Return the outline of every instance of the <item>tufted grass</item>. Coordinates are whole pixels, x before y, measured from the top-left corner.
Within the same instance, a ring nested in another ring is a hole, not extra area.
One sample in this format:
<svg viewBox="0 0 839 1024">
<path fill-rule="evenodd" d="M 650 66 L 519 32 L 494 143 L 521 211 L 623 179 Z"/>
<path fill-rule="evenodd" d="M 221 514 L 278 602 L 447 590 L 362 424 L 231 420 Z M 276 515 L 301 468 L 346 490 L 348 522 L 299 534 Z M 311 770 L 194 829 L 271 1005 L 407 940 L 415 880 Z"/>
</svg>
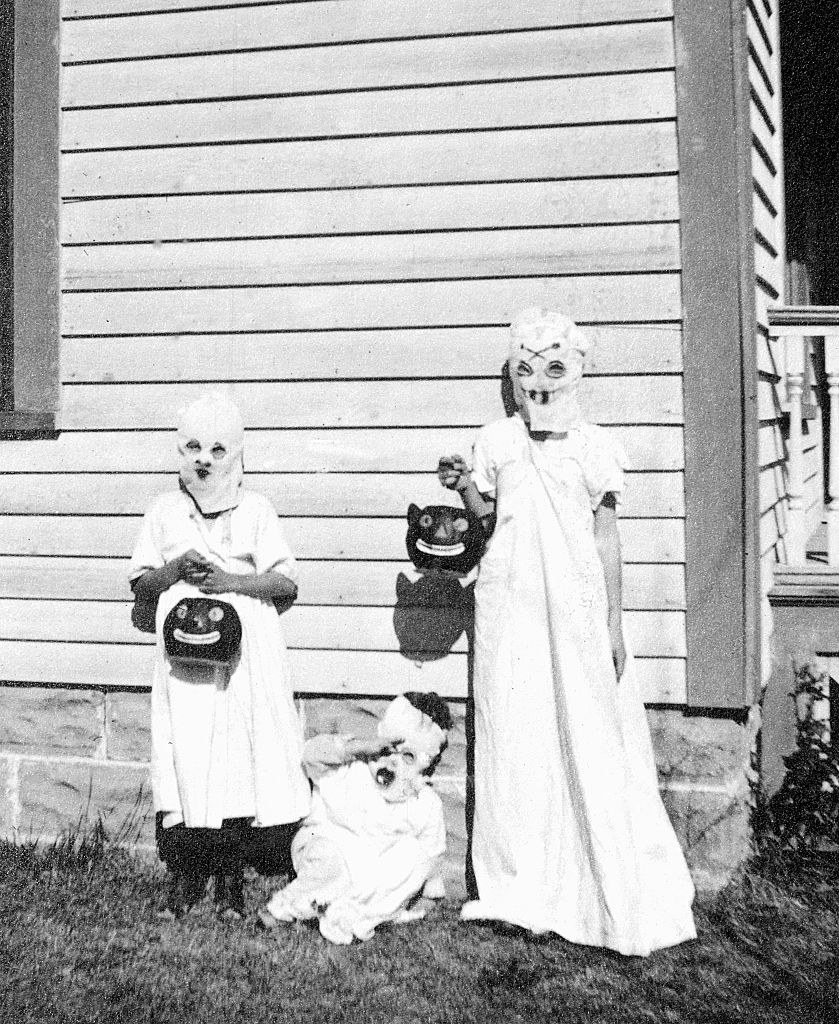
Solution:
<svg viewBox="0 0 839 1024">
<path fill-rule="evenodd" d="M 163 876 L 162 870 L 109 847 L 101 832 L 48 847 L 0 844 L 0 1020 L 5 1024 L 146 1024 L 253 1024 L 379 1024 L 450 1024 L 551 1021 L 595 1024 L 657 1022 L 839 1024 L 839 872 L 834 865 L 780 861 L 758 864 L 720 896 L 697 905 L 699 941 L 640 960 L 574 946 L 556 937 L 536 938 L 517 931 L 458 923 L 456 905 L 444 904 L 435 918 L 414 925 L 380 930 L 371 942 L 351 947 L 331 947 L 307 924 L 263 933 L 251 923 L 218 922 L 209 899 L 182 922 L 162 923 L 155 919 Z M 271 879 L 249 882 L 248 909 L 255 913 L 271 890 Z"/>
</svg>

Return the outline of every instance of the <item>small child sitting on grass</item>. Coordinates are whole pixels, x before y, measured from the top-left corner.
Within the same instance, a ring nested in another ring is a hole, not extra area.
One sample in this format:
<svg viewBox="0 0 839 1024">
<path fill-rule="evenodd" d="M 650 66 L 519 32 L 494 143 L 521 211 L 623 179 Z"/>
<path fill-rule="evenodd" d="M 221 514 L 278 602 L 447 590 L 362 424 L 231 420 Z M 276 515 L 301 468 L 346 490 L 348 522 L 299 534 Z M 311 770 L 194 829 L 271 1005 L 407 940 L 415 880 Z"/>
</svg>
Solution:
<svg viewBox="0 0 839 1024">
<path fill-rule="evenodd" d="M 447 745 L 447 731 L 453 725 L 447 704 L 435 693 L 407 693 L 392 700 L 378 725 L 376 739 L 320 734 L 306 743 L 302 760 L 313 785 L 312 809 L 292 842 L 292 858 L 297 878 L 275 894 L 259 918 L 264 927 L 273 928 L 280 922 L 318 918 L 321 935 L 334 943 L 348 944 L 355 938 L 370 939 L 377 925 L 387 921 L 403 922 L 424 917 L 424 907 L 407 907 L 424 888 L 428 895 L 441 895 L 441 880 L 432 877 L 445 848 L 445 830 L 441 798 L 426 784 Z"/>
</svg>

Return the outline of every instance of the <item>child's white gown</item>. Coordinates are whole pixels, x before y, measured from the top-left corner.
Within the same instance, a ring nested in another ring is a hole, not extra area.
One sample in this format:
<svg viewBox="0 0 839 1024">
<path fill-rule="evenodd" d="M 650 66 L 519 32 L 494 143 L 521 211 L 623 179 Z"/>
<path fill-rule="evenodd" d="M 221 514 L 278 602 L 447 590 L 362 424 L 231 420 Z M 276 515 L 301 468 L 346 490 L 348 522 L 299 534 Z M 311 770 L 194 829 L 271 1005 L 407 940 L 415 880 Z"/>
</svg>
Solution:
<svg viewBox="0 0 839 1024">
<path fill-rule="evenodd" d="M 573 942 L 603 946 L 636 956 L 695 937 L 691 905 L 694 889 L 681 850 L 660 798 L 647 723 L 630 656 L 619 686 L 616 681 L 608 635 L 605 581 L 594 539 L 592 514 L 605 492 L 622 490 L 620 456 L 604 430 L 584 423 L 564 437 L 534 443 L 519 415 L 484 426 L 476 439 L 474 479 L 480 491 L 497 496 L 497 526 L 481 564 L 476 590 L 475 669 L 475 808 L 472 860 L 480 898 L 463 907 L 464 919 L 499 919 L 537 931 L 553 931 Z"/>
<path fill-rule="evenodd" d="M 253 817 L 257 826 L 292 823 L 309 812 L 309 785 L 301 765 L 303 738 L 288 672 L 286 649 L 279 617 L 272 602 L 239 594 L 215 595 L 236 608 L 244 628 L 239 657 L 229 677 L 226 671 L 215 674 L 212 669 L 172 664 L 166 654 L 162 634 L 164 616 L 185 596 L 203 596 L 198 589 L 182 580 L 161 594 L 157 610 L 157 649 L 152 688 L 152 785 L 156 810 L 180 812 L 188 827 L 219 828 L 226 817 Z M 191 548 L 228 571 L 248 576 L 274 570 L 294 580 L 295 563 L 269 501 L 246 490 L 237 508 L 213 520 L 204 520 L 189 497 L 178 491 L 161 495 L 146 514 L 132 559 L 131 578 L 160 567 Z"/>
</svg>

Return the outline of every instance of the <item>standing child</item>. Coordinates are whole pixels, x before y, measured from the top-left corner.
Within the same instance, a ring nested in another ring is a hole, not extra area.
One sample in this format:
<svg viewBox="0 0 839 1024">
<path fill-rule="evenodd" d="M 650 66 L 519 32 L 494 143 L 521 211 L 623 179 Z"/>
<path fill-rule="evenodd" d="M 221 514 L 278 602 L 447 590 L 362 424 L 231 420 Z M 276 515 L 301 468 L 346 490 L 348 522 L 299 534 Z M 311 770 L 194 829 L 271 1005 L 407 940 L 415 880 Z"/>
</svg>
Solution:
<svg viewBox="0 0 839 1024">
<path fill-rule="evenodd" d="M 553 931 L 572 941 L 639 955 L 695 937 L 691 907 L 693 888 L 681 850 L 660 799 L 647 722 L 623 636 L 621 609 L 621 557 L 615 512 L 623 486 L 622 455 L 604 430 L 582 420 L 576 394 L 588 341 L 569 318 L 549 310 L 527 309 L 513 321 L 508 365 L 518 410 L 512 417 L 486 425 L 477 435 L 472 473 L 459 455 L 441 459 L 438 474 L 494 531 L 481 563 L 475 591 L 475 809 L 471 858 L 479 897 L 463 906 L 463 920 L 498 919 L 538 932 Z"/>
<path fill-rule="evenodd" d="M 131 583 L 137 602 L 156 606 L 157 651 L 152 687 L 152 775 L 159 854 L 170 870 L 167 914 L 178 916 L 203 895 L 210 874 L 216 874 L 216 899 L 222 909 L 239 916 L 243 911 L 243 871 L 245 860 L 283 858 L 296 823 L 309 811 L 309 786 L 301 767 L 302 735 L 286 667 L 286 652 L 275 601 L 292 602 L 297 593 L 295 563 L 281 532 L 275 511 L 266 499 L 243 489 L 243 424 L 237 408 L 218 394 L 200 398 L 183 413 L 177 432 L 181 461 L 179 489 L 159 497 L 145 516 L 131 563 Z M 165 616 L 184 598 L 210 595 L 234 607 L 242 623 L 241 647 L 229 667 L 219 669 L 180 662 L 168 656 L 162 635 Z"/>
</svg>

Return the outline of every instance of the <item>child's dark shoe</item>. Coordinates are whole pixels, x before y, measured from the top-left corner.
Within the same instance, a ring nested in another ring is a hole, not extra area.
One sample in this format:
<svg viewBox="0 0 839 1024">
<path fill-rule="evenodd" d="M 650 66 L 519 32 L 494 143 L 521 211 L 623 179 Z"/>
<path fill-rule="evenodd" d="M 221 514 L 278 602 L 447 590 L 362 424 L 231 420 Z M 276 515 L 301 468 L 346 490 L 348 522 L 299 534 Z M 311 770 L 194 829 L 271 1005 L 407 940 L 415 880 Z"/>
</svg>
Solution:
<svg viewBox="0 0 839 1024">
<path fill-rule="evenodd" d="M 172 872 L 168 878 L 166 901 L 165 907 L 156 914 L 157 918 L 162 921 L 170 921 L 179 919 L 191 910 L 202 898 L 206 890 L 206 877 L 190 873 Z"/>
<path fill-rule="evenodd" d="M 230 921 L 243 919 L 245 914 L 244 897 L 244 875 L 241 870 L 230 874 L 217 873 L 214 882 L 216 911 L 219 917 Z"/>
</svg>

